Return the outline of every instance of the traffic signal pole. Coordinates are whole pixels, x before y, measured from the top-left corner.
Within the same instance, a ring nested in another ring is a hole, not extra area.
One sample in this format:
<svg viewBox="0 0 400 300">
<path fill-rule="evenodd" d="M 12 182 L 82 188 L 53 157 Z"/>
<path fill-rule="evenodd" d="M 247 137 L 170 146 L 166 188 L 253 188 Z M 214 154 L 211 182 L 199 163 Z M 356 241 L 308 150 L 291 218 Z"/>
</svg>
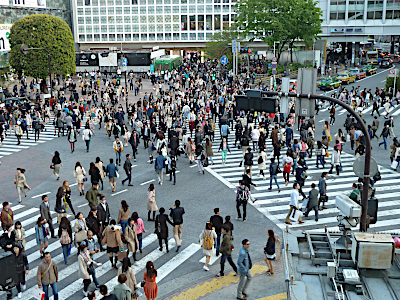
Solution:
<svg viewBox="0 0 400 300">
<path fill-rule="evenodd" d="M 288 97 L 303 98 L 313 100 L 319 99 L 323 101 L 329 101 L 334 103 L 342 107 L 348 111 L 357 121 L 360 126 L 365 138 L 365 151 L 364 172 L 363 185 L 361 207 L 362 205 L 362 212 L 360 222 L 360 232 L 367 232 L 367 224 L 368 202 L 368 190 L 370 179 L 370 171 L 371 149 L 371 142 L 367 128 L 365 124 L 359 115 L 347 104 L 337 99 L 330 97 L 321 95 L 313 94 L 305 94 L 287 93 L 271 91 L 262 91 L 262 94 L 266 95 L 269 97 L 277 96 L 282 97 Z"/>
</svg>

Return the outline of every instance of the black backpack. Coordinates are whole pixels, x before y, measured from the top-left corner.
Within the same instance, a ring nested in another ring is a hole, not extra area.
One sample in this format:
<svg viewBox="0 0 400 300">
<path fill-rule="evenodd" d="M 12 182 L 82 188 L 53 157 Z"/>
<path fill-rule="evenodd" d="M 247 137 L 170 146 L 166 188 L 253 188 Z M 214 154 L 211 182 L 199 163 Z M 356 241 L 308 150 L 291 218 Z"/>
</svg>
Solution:
<svg viewBox="0 0 400 300">
<path fill-rule="evenodd" d="M 261 155 L 258 157 L 258 164 L 262 164 L 263 163 L 263 159 Z"/>
</svg>

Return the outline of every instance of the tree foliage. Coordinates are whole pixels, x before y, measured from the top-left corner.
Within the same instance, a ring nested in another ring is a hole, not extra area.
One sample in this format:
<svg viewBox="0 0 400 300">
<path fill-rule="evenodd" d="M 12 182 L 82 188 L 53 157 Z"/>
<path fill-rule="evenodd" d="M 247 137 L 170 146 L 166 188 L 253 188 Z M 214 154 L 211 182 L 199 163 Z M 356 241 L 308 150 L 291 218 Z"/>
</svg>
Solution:
<svg viewBox="0 0 400 300">
<path fill-rule="evenodd" d="M 276 50 L 278 61 L 283 51 L 288 48 L 291 48 L 296 41 L 303 41 L 306 45 L 310 45 L 321 31 L 322 13 L 314 0 L 243 0 L 238 2 L 236 6 L 237 16 L 235 23 L 238 29 L 251 41 L 259 39 L 267 43 L 272 48 L 276 41 Z"/>
<path fill-rule="evenodd" d="M 19 73 L 25 72 L 25 75 L 43 79 L 49 76 L 47 51 L 43 50 L 29 50 L 27 54 L 22 54 L 20 51 L 21 44 L 25 44 L 30 48 L 45 48 L 49 50 L 51 59 L 51 68 L 52 74 L 65 75 L 75 72 L 75 55 L 74 42 L 71 30 L 65 21 L 59 18 L 45 14 L 38 14 L 24 17 L 15 22 L 11 28 L 9 37 L 11 49 L 10 56 L 10 65 Z"/>
</svg>

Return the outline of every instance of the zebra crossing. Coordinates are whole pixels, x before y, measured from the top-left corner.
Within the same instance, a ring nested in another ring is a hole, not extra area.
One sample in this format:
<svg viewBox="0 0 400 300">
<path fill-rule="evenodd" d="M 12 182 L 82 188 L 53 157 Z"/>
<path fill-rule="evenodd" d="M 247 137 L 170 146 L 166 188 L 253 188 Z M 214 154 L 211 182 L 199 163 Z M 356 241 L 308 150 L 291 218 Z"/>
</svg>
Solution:
<svg viewBox="0 0 400 300">
<path fill-rule="evenodd" d="M 159 250 L 158 241 L 156 234 L 151 233 L 143 237 L 143 254 L 137 253 L 138 261 L 132 266 L 137 277 L 137 281 L 140 282 L 139 273 L 145 269 L 146 261 L 153 261 L 158 271 L 157 282 L 160 282 L 193 256 L 197 254 L 199 260 L 202 255 L 199 251 L 201 248 L 199 244 L 193 243 L 183 246 L 179 252 L 171 251 L 168 253 Z M 35 227 L 37 219 L 40 215 L 39 208 L 29 208 L 22 204 L 11 206 L 14 213 L 14 221 L 20 220 L 25 231 L 26 237 L 26 252 L 30 268 L 26 280 L 27 289 L 22 292 L 22 299 L 32 300 L 35 299 L 33 295 L 37 286 L 37 272 L 41 259 L 35 236 Z M 71 253 L 68 259 L 68 265 L 64 265 L 63 253 L 58 239 L 50 239 L 47 251 L 51 253 L 52 259 L 58 266 L 58 276 L 59 280 L 57 284 L 59 296 L 59 299 L 83 299 L 83 281 L 79 274 L 79 265 L 77 257 L 77 248 L 71 247 Z M 96 268 L 96 276 L 100 284 L 106 284 L 110 291 L 118 284 L 116 274 L 118 273 L 112 267 L 106 252 L 99 252 L 92 257 L 96 261 L 104 264 Z M 52 211 L 53 220 L 56 236 L 58 229 L 56 212 Z M 175 241 L 172 237 L 168 242 L 170 250 L 175 246 Z M 75 222 L 72 215 L 68 215 L 73 229 Z M 14 288 L 13 294 L 16 298 L 16 292 Z M 88 289 L 93 290 L 94 284 Z"/>
<path fill-rule="evenodd" d="M 252 188 L 252 197 L 257 198 L 257 202 L 248 201 L 251 205 L 282 229 L 286 229 L 285 219 L 289 209 L 290 194 L 292 189 L 292 184 L 295 180 L 294 175 L 290 175 L 290 184 L 286 186 L 282 174 L 278 174 L 278 183 L 281 191 L 279 192 L 275 184 L 272 184 L 272 191 L 268 190 L 269 186 L 269 159 L 273 156 L 271 140 L 267 140 L 267 154 L 268 158 L 266 164 L 265 179 L 258 174 L 257 152 L 254 152 L 252 179 L 258 186 Z M 335 196 L 342 194 L 350 195 L 352 185 L 358 178 L 353 172 L 353 164 L 355 157 L 350 154 L 342 152 L 341 158 L 342 162 L 342 171 L 338 177 L 335 173 L 329 174 L 327 180 L 327 194 L 329 198 L 326 209 L 319 212 L 319 222 L 314 221 L 313 211 L 308 218 L 303 218 L 304 224 L 293 223 L 290 228 L 298 230 L 321 230 L 326 226 L 329 231 L 339 231 L 337 219 L 338 210 L 335 205 Z M 375 183 L 376 192 L 375 196 L 379 200 L 378 218 L 377 224 L 370 224 L 370 231 L 389 232 L 400 232 L 400 188 L 400 174 L 390 169 L 379 166 L 382 179 Z M 213 145 L 214 153 L 214 164 L 208 166 L 206 170 L 220 181 L 230 188 L 235 189 L 245 169 L 239 165 L 243 158 L 242 150 L 235 148 L 232 144 L 235 134 L 231 131 L 229 138 L 231 153 L 228 153 L 226 163 L 222 165 L 221 153 L 217 151 L 219 147 L 220 134 L 215 132 L 216 139 Z M 322 172 L 330 170 L 330 158 L 326 159 L 325 168 L 317 168 L 315 155 L 311 159 L 307 156 L 306 161 L 308 168 L 307 172 L 309 175 L 303 188 L 304 192 L 307 196 L 312 182 L 317 185 Z M 281 155 L 285 155 L 286 149 L 281 149 Z M 295 138 L 299 137 L 295 133 Z"/>
<path fill-rule="evenodd" d="M 394 105 L 389 108 L 389 110 L 387 114 L 384 107 L 379 107 L 378 110 L 380 115 L 385 116 L 395 116 L 393 117 L 400 115 L 400 104 L 395 104 L 391 103 Z M 336 115 L 342 115 L 348 112 L 341 106 L 335 105 L 336 111 Z M 371 113 L 373 108 L 372 104 L 367 107 L 359 111 L 362 115 L 369 113 Z M 320 109 L 320 112 L 325 112 L 330 110 L 330 104 L 325 107 Z M 323 123 L 324 120 L 319 121 Z M 323 104 L 324 106 L 323 102 L 319 102 Z"/>
</svg>

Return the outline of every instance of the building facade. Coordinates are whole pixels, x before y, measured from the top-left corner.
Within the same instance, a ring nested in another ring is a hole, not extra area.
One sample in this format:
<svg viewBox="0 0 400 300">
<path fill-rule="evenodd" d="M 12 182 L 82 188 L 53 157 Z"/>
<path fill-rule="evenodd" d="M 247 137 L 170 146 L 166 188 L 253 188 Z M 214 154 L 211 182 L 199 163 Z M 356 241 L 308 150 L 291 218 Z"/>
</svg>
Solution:
<svg viewBox="0 0 400 300">
<path fill-rule="evenodd" d="M 233 23 L 235 15 L 234 10 L 235 0 L 75 0 L 73 4 L 74 41 L 79 44 L 79 50 L 85 50 L 106 49 L 113 50 L 113 48 L 128 50 L 135 49 L 151 48 L 156 45 L 167 49 L 188 50 L 203 47 L 205 42 L 210 39 L 214 33 L 227 28 Z"/>
</svg>

